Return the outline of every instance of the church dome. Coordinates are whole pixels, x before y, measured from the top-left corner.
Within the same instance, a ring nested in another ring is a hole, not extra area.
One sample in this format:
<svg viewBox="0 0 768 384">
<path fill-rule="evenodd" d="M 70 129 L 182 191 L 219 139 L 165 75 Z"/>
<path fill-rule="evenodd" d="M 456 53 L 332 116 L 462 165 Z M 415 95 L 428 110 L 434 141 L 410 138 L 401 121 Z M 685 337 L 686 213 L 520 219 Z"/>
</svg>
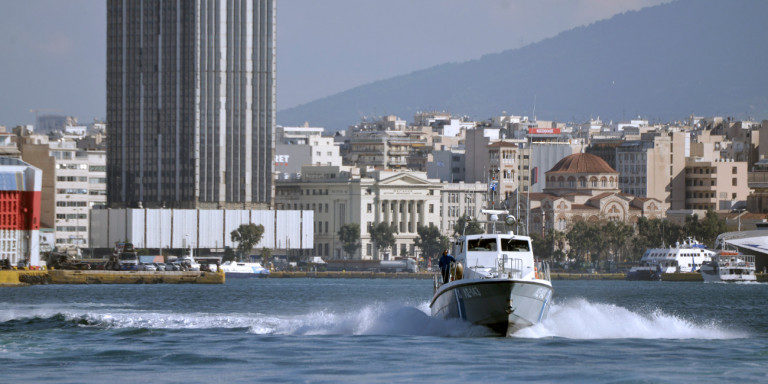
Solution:
<svg viewBox="0 0 768 384">
<path fill-rule="evenodd" d="M 618 173 L 610 165 L 601 158 L 595 155 L 586 153 L 576 153 L 568 156 L 562 159 L 550 170 L 545 173 L 592 173 L 596 174 L 609 173 Z"/>
</svg>

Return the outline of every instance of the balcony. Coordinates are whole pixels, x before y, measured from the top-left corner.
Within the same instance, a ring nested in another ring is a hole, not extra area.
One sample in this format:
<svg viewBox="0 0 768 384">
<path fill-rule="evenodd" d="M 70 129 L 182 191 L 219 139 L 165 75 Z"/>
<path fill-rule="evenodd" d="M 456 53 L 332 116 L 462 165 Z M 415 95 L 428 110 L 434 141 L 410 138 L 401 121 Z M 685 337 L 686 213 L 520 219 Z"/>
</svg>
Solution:
<svg viewBox="0 0 768 384">
<path fill-rule="evenodd" d="M 717 177 L 717 173 L 685 173 L 685 178 L 688 179 L 714 179 Z"/>
<path fill-rule="evenodd" d="M 707 185 L 703 186 L 694 185 L 692 186 L 686 186 L 686 191 L 699 192 L 715 192 L 716 190 L 716 186 L 711 186 Z"/>
<path fill-rule="evenodd" d="M 768 189 L 768 171 L 754 171 L 748 173 L 748 184 L 749 188 L 754 189 Z"/>
<path fill-rule="evenodd" d="M 686 204 L 716 204 L 718 200 L 717 198 L 713 197 L 711 198 L 686 198 Z"/>
</svg>

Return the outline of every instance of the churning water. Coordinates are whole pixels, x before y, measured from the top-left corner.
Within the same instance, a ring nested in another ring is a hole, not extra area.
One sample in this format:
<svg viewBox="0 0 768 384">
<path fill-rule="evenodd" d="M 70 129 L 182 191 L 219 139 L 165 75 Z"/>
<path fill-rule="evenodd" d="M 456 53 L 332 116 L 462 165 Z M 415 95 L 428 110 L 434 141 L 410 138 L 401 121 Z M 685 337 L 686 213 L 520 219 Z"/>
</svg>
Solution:
<svg viewBox="0 0 768 384">
<path fill-rule="evenodd" d="M 511 338 L 490 337 L 486 329 L 455 320 L 440 320 L 429 317 L 430 281 L 392 280 L 263 279 L 259 280 L 231 280 L 224 286 L 145 285 L 141 286 L 38 286 L 0 290 L 0 364 L 3 381 L 58 382 L 253 382 L 399 382 L 556 381 L 686 382 L 767 380 L 768 352 L 768 285 L 740 285 L 606 281 L 555 282 L 556 296 L 548 317 L 540 324 L 520 331 Z"/>
</svg>

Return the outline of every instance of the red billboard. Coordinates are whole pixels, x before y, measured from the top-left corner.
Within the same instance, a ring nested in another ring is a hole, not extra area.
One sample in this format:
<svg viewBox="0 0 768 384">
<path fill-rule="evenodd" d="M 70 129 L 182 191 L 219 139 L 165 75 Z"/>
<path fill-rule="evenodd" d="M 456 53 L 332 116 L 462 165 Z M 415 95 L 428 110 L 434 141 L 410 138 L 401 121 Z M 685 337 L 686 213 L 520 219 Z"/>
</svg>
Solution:
<svg viewBox="0 0 768 384">
<path fill-rule="evenodd" d="M 560 134 L 561 132 L 560 128 L 529 128 L 528 133 L 531 134 Z"/>
</svg>

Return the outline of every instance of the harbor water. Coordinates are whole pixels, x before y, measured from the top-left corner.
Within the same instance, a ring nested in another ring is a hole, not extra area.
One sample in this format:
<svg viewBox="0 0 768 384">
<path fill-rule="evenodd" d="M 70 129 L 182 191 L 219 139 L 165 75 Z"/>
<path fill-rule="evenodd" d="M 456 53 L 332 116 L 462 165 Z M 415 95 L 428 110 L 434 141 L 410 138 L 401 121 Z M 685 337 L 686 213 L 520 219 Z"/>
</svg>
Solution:
<svg viewBox="0 0 768 384">
<path fill-rule="evenodd" d="M 515 381 L 536 382 L 755 382 L 768 380 L 768 285 L 606 281 L 555 281 L 555 300 L 548 317 L 542 324 L 528 328 L 509 338 L 489 337 L 484 329 L 456 321 L 435 320 L 428 316 L 432 288 L 430 280 L 344 279 L 232 279 L 223 285 L 50 285 L 0 289 L 0 367 L 2 382 L 140 383 L 235 382 L 427 382 L 450 383 Z"/>
</svg>

